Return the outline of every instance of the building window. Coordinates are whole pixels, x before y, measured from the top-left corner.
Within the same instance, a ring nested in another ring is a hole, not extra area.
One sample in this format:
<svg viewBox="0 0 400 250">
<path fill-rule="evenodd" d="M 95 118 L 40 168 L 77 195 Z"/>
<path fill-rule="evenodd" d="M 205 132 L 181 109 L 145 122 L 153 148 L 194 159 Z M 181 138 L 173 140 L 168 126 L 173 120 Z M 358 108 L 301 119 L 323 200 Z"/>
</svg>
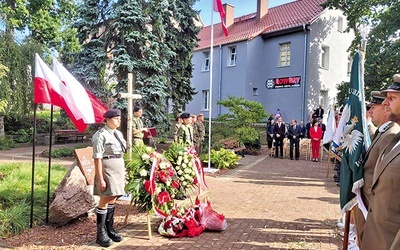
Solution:
<svg viewBox="0 0 400 250">
<path fill-rule="evenodd" d="M 347 75 L 350 76 L 352 63 L 352 59 L 351 55 L 348 56 L 347 69 Z"/>
<path fill-rule="evenodd" d="M 236 51 L 236 47 L 229 47 L 229 51 L 228 66 L 236 66 L 236 59 L 237 55 Z"/>
<path fill-rule="evenodd" d="M 258 88 L 253 88 L 253 96 L 258 96 Z"/>
<path fill-rule="evenodd" d="M 209 90 L 203 90 L 202 93 L 202 110 L 209 110 Z"/>
<path fill-rule="evenodd" d="M 328 69 L 329 69 L 329 57 L 330 51 L 328 50 L 330 50 L 328 46 L 322 46 L 321 49 L 321 65 L 320 63 L 321 68 Z"/>
<path fill-rule="evenodd" d="M 344 22 L 343 17 L 339 16 L 338 19 L 338 25 L 337 29 L 339 32 L 343 32 L 343 20 Z"/>
<path fill-rule="evenodd" d="M 281 67 L 290 66 L 290 62 L 291 50 L 290 52 L 291 47 L 291 43 L 282 43 L 284 44 L 280 44 L 280 59 L 279 66 Z"/>
<path fill-rule="evenodd" d="M 210 52 L 203 52 L 204 60 L 203 71 L 209 71 L 210 69 Z"/>
</svg>

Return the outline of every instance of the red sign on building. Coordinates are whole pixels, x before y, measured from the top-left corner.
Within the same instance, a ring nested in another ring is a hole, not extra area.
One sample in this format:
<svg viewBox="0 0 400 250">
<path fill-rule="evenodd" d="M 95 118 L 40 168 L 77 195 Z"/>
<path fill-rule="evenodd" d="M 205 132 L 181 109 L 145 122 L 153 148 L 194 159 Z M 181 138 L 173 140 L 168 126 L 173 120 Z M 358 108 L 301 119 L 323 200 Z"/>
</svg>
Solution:
<svg viewBox="0 0 400 250">
<path fill-rule="evenodd" d="M 285 88 L 300 87 L 301 85 L 301 77 L 299 76 L 294 76 L 296 77 L 291 77 L 275 78 L 271 78 L 267 80 L 265 84 L 267 89 L 276 89 Z"/>
</svg>

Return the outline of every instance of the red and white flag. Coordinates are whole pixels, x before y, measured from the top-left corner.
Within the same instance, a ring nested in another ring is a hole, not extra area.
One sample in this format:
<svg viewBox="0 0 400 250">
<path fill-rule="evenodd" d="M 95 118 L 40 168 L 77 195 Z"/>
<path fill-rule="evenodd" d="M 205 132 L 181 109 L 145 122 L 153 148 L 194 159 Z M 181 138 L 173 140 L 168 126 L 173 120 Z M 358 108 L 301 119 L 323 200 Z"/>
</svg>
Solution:
<svg viewBox="0 0 400 250">
<path fill-rule="evenodd" d="M 219 12 L 221 20 L 222 29 L 223 29 L 225 37 L 226 36 L 228 36 L 228 31 L 224 21 L 225 16 L 225 12 L 223 7 L 222 0 L 214 0 L 214 10 L 215 12 Z"/>
<path fill-rule="evenodd" d="M 54 72 L 48 67 L 40 57 L 36 53 L 35 58 L 34 98 L 34 103 L 46 103 L 54 105 L 64 109 L 77 129 L 81 132 L 85 130 L 88 124 L 101 122 L 103 118 L 103 114 L 107 111 L 107 107 L 100 102 L 95 96 L 83 88 L 81 84 L 61 65 L 55 60 L 54 62 Z"/>
</svg>

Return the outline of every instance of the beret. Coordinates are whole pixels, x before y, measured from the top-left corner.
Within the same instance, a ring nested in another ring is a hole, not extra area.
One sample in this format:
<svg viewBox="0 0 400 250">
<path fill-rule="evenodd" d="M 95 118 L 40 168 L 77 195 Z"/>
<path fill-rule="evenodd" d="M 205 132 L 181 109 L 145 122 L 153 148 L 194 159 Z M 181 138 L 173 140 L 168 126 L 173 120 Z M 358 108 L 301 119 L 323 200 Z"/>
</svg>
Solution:
<svg viewBox="0 0 400 250">
<path fill-rule="evenodd" d="M 200 113 L 196 116 L 200 117 L 201 116 L 205 116 L 201 113 Z"/>
<path fill-rule="evenodd" d="M 182 113 L 180 117 L 180 118 L 185 119 L 190 117 L 190 114 L 188 113 Z"/>
<path fill-rule="evenodd" d="M 180 117 L 181 119 L 181 113 L 178 113 L 175 119 L 177 122 Z"/>
<path fill-rule="evenodd" d="M 106 111 L 103 116 L 105 118 L 111 118 L 121 116 L 121 111 L 118 109 L 111 109 L 107 111 Z"/>
<path fill-rule="evenodd" d="M 133 112 L 136 112 L 142 109 L 142 107 L 138 105 L 134 107 Z"/>
</svg>

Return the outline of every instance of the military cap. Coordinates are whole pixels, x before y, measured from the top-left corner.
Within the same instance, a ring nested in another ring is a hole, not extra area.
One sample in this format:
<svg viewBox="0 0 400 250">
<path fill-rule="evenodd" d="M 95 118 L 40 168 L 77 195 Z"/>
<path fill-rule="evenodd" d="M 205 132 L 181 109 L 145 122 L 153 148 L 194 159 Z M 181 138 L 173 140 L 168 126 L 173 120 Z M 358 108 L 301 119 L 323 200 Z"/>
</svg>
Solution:
<svg viewBox="0 0 400 250">
<path fill-rule="evenodd" d="M 178 113 L 175 119 L 177 122 L 180 117 L 181 119 L 181 114 L 183 113 Z"/>
<path fill-rule="evenodd" d="M 371 94 L 371 98 L 372 96 L 371 102 L 367 105 L 370 106 L 376 104 L 382 104 L 382 103 L 385 99 L 386 98 L 384 94 L 383 94 L 379 91 L 372 91 Z"/>
<path fill-rule="evenodd" d="M 136 111 L 142 110 L 142 107 L 139 105 L 138 105 L 134 107 L 133 112 L 138 112 Z"/>
<path fill-rule="evenodd" d="M 180 117 L 180 118 L 185 119 L 190 118 L 190 114 L 188 113 L 182 113 Z"/>
<path fill-rule="evenodd" d="M 103 116 L 105 118 L 111 118 L 121 116 L 121 111 L 118 109 L 111 109 L 107 111 L 106 111 Z"/>
<path fill-rule="evenodd" d="M 400 74 L 395 74 L 393 77 L 393 81 L 392 85 L 389 86 L 388 89 L 382 91 L 380 91 L 386 95 L 387 92 L 400 92 Z"/>
<path fill-rule="evenodd" d="M 202 113 L 199 113 L 197 116 L 199 117 L 204 116 Z"/>
</svg>

